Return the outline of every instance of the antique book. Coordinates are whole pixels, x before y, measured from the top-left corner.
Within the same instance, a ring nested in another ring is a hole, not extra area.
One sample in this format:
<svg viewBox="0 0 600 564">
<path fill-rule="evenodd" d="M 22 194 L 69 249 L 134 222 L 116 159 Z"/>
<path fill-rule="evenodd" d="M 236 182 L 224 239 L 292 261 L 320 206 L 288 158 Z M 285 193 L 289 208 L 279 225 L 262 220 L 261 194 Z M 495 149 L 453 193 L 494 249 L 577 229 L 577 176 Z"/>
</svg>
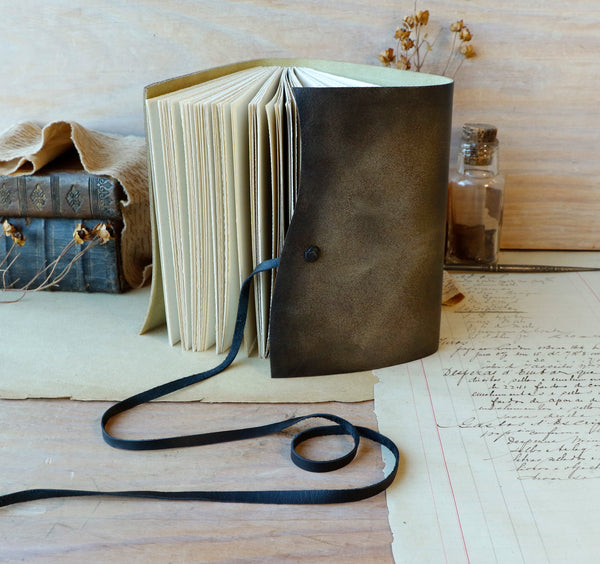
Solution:
<svg viewBox="0 0 600 564">
<path fill-rule="evenodd" d="M 271 356 L 271 374 L 279 376 L 348 372 L 387 365 L 429 354 L 438 347 L 442 279 L 444 226 L 453 81 L 443 77 L 328 61 L 276 59 L 245 62 L 169 80 L 146 87 L 146 118 L 152 191 L 156 262 L 153 296 L 146 329 L 160 322 L 162 310 L 172 344 L 180 340 L 185 349 L 226 351 L 231 344 L 241 283 L 257 264 L 274 257 L 282 257 L 277 272 L 259 274 L 244 337 L 249 352 L 256 345 L 260 357 Z"/>
<path fill-rule="evenodd" d="M 15 217 L 48 217 L 117 219 L 121 217 L 121 201 L 125 199 L 123 189 L 117 180 L 109 176 L 88 174 L 83 168 L 77 157 L 71 152 L 49 163 L 36 174 L 16 176 L 0 176 L 0 216 Z"/>
<path fill-rule="evenodd" d="M 107 221 L 102 219 L 40 218 L 11 218 L 3 217 L 3 234 L 0 238 L 0 289 L 49 290 L 118 293 L 128 288 L 122 274 L 120 250 L 120 239 L 121 223 L 117 220 Z M 108 231 L 101 236 L 93 234 L 95 226 L 105 226 Z M 16 232 L 22 245 L 14 243 Z M 76 239 L 80 235 L 79 244 Z"/>
</svg>

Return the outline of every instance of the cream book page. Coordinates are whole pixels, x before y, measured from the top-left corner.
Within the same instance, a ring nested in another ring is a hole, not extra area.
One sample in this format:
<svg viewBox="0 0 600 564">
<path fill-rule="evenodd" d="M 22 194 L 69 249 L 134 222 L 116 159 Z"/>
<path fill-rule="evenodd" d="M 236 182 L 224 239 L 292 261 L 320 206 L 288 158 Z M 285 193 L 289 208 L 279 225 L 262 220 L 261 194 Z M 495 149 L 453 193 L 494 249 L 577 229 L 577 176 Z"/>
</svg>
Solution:
<svg viewBox="0 0 600 564">
<path fill-rule="evenodd" d="M 275 96 L 280 83 L 280 79 L 283 69 L 279 68 L 263 85 L 249 105 L 250 171 L 250 191 L 253 264 L 257 265 L 263 261 L 272 258 L 271 237 L 271 200 L 272 196 L 270 182 L 271 178 L 269 136 L 268 126 L 265 109 L 266 104 Z M 268 322 L 270 303 L 270 291 L 271 277 L 270 273 L 263 273 L 254 280 L 258 344 L 258 353 L 260 357 L 265 357 L 267 353 Z"/>
<path fill-rule="evenodd" d="M 195 111 L 197 101 L 210 97 L 221 88 L 226 88 L 231 79 L 227 78 L 204 84 L 181 101 L 180 106 L 181 116 L 184 133 L 185 166 L 188 189 L 188 204 L 189 210 L 187 233 L 190 243 L 190 284 L 193 289 L 188 310 L 191 319 L 192 337 L 190 347 L 195 351 L 204 351 L 216 343 L 216 319 L 214 261 L 214 251 L 212 241 L 203 232 L 207 225 L 211 225 L 210 197 L 207 193 L 206 185 L 203 181 L 209 166 L 207 162 L 205 145 L 207 141 L 201 133 L 202 122 L 198 123 L 198 117 Z"/>
<path fill-rule="evenodd" d="M 285 100 L 285 81 L 288 73 L 286 68 L 281 75 L 281 79 L 274 98 L 266 104 L 265 109 L 267 119 L 269 140 L 271 182 L 271 201 L 270 205 L 271 217 L 270 221 L 271 229 L 271 253 L 274 258 L 281 255 L 286 226 L 283 210 L 287 188 L 285 184 L 286 176 L 285 172 L 288 167 L 284 146 L 285 132 L 285 124 L 282 119 Z M 270 275 L 269 302 L 274 288 L 275 276 Z M 267 355 L 268 353 L 268 339 L 267 341 Z"/>
<path fill-rule="evenodd" d="M 189 328 L 190 320 L 187 311 L 189 288 L 185 289 L 185 277 L 181 276 L 183 269 L 183 255 L 182 234 L 187 223 L 187 215 L 182 215 L 178 177 L 181 173 L 183 163 L 175 155 L 176 150 L 173 129 L 180 126 L 173 124 L 174 111 L 171 106 L 186 98 L 193 92 L 201 92 L 207 90 L 207 84 L 153 98 L 146 101 L 151 144 L 153 185 L 161 255 L 164 291 L 166 305 L 167 323 L 171 344 L 181 341 L 183 347 L 188 349 L 190 334 Z"/>
<path fill-rule="evenodd" d="M 162 280 L 169 344 L 173 345 L 179 342 L 181 337 L 175 278 L 175 266 L 168 213 L 167 193 L 164 188 L 166 184 L 165 163 L 161 147 L 161 138 L 160 118 L 158 112 L 158 107 L 155 99 L 146 100 L 147 131 L 148 141 L 150 148 L 150 164 L 153 181 L 153 200 L 160 253 Z"/>
<path fill-rule="evenodd" d="M 188 106 L 192 101 L 209 97 L 257 73 L 257 69 L 252 69 L 229 76 L 147 100 L 147 105 L 153 165 L 153 180 L 158 220 L 166 299 L 171 313 L 167 319 L 172 344 L 181 337 L 183 347 L 198 350 L 198 341 L 200 333 L 201 350 L 214 343 L 214 291 L 212 247 L 200 243 L 195 228 L 198 224 L 197 214 L 202 202 L 202 192 L 198 188 L 198 166 L 204 174 L 207 167 L 198 164 L 198 147 L 193 144 L 198 136 L 190 135 L 190 117 Z M 202 283 L 197 279 L 199 269 L 203 275 Z M 210 273 L 210 284 L 206 283 L 206 272 Z M 199 268 L 196 256 L 203 259 Z M 209 307 L 205 307 L 208 301 L 207 294 L 211 295 Z M 197 315 L 199 301 L 203 302 Z M 197 327 L 200 318 L 201 330 Z"/>
<path fill-rule="evenodd" d="M 150 126 L 158 132 L 152 139 L 159 139 L 161 143 L 155 143 L 159 162 L 163 164 L 160 171 L 155 170 L 154 187 L 160 216 L 164 219 L 160 222 L 161 228 L 167 228 L 162 234 L 168 241 L 168 254 L 172 260 L 172 268 L 167 267 L 170 280 L 175 283 L 169 290 L 169 301 L 176 304 L 178 328 L 177 334 L 184 349 L 190 348 L 192 339 L 192 322 L 190 314 L 191 290 L 191 262 L 189 230 L 189 217 L 186 166 L 184 149 L 185 145 L 180 109 L 180 103 L 194 92 L 206 91 L 208 87 L 204 86 L 172 93 L 148 101 L 147 105 L 151 108 L 150 120 L 156 124 Z M 175 317 L 171 314 L 170 318 L 174 323 Z M 211 88 L 216 88 L 218 84 L 212 84 Z"/>
<path fill-rule="evenodd" d="M 288 168 L 288 190 L 287 197 L 286 222 L 288 226 L 291 221 L 298 195 L 298 190 L 300 170 L 300 127 L 297 109 L 295 99 L 293 95 L 293 88 L 303 86 L 293 69 L 289 69 L 284 85 L 286 97 L 285 108 L 285 112 L 287 128 L 287 157 L 289 165 Z"/>
<path fill-rule="evenodd" d="M 217 264 L 221 274 L 220 285 L 217 289 L 222 298 L 222 313 L 223 325 L 221 334 L 217 334 L 219 352 L 226 350 L 231 345 L 236 319 L 241 280 L 240 262 L 238 248 L 238 241 L 244 226 L 238 225 L 237 218 L 236 205 L 239 199 L 236 195 L 236 183 L 235 170 L 242 161 L 248 162 L 248 151 L 239 150 L 239 143 L 234 144 L 233 129 L 233 122 L 236 121 L 236 134 L 240 127 L 240 114 L 233 115 L 233 104 L 236 110 L 245 105 L 245 120 L 248 124 L 248 104 L 266 78 L 273 74 L 274 69 L 259 67 L 250 79 L 243 81 L 230 92 L 222 94 L 213 104 L 213 133 L 215 152 L 216 183 L 215 188 L 216 200 L 221 199 L 222 227 L 218 223 L 215 228 L 223 232 L 222 248 L 217 250 L 222 254 L 222 262 Z M 242 189 L 238 187 L 238 196 Z M 249 231 L 246 236 L 251 237 Z M 247 165 L 241 167 L 248 169 Z"/>
<path fill-rule="evenodd" d="M 218 353 L 225 351 L 231 344 L 235 322 L 237 301 L 239 296 L 239 265 L 237 251 L 237 237 L 235 221 L 235 198 L 230 113 L 223 108 L 234 99 L 246 95 L 248 89 L 256 83 L 257 77 L 253 77 L 251 81 L 242 81 L 229 90 L 222 91 L 211 98 L 202 102 L 205 122 L 210 124 L 210 131 L 205 132 L 204 137 L 211 140 L 212 160 L 208 168 L 213 171 L 211 181 L 208 187 L 212 204 L 212 236 L 215 261 L 216 322 L 216 349 Z"/>
<path fill-rule="evenodd" d="M 188 312 L 191 297 L 189 237 L 186 236 L 189 214 L 188 209 L 187 180 L 185 175 L 184 140 L 179 108 L 179 100 L 183 94 L 175 97 L 166 97 L 158 100 L 158 107 L 163 135 L 163 156 L 165 163 L 170 163 L 165 168 L 167 203 L 174 261 L 174 273 L 177 292 L 178 313 L 181 339 L 182 346 L 186 349 L 191 346 L 191 319 Z"/>
<path fill-rule="evenodd" d="M 188 203 L 190 216 L 189 227 L 190 252 L 192 259 L 190 263 L 190 282 L 193 289 L 189 306 L 192 320 L 192 349 L 203 351 L 215 344 L 215 324 L 214 279 L 211 269 L 205 266 L 213 263 L 212 250 L 212 244 L 208 244 L 202 238 L 199 233 L 198 225 L 205 225 L 211 220 L 205 195 L 200 187 L 203 165 L 201 157 L 204 153 L 203 148 L 203 139 L 197 134 L 198 128 L 193 110 L 192 100 L 182 101 L 180 106 L 184 135 L 187 141 L 185 145 L 186 157 L 186 172 L 188 191 Z"/>
<path fill-rule="evenodd" d="M 233 169 L 229 173 L 233 183 L 233 196 L 235 212 L 234 220 L 236 228 L 239 281 L 240 286 L 254 268 L 252 256 L 251 199 L 250 177 L 249 104 L 262 87 L 265 81 L 270 79 L 273 74 L 279 72 L 277 68 L 271 67 L 264 67 L 260 79 L 255 81 L 246 91 L 229 103 L 229 108 L 231 127 L 231 149 Z M 244 348 L 249 355 L 256 345 L 257 334 L 256 325 L 256 314 L 253 300 L 250 300 L 244 336 Z M 237 295 L 236 303 L 232 306 L 237 307 Z"/>
<path fill-rule="evenodd" d="M 360 87 L 375 86 L 374 84 L 328 73 L 306 67 L 295 67 L 294 71 L 303 87 Z"/>
<path fill-rule="evenodd" d="M 375 389 L 375 407 L 381 431 L 395 440 L 405 460 L 401 474 L 387 495 L 397 561 L 442 562 L 555 563 L 591 563 L 598 561 L 597 532 L 600 525 L 600 384 L 600 272 L 550 274 L 462 274 L 454 277 L 466 298 L 456 306 L 443 309 L 440 352 L 415 362 L 377 372 L 380 382 Z"/>
</svg>

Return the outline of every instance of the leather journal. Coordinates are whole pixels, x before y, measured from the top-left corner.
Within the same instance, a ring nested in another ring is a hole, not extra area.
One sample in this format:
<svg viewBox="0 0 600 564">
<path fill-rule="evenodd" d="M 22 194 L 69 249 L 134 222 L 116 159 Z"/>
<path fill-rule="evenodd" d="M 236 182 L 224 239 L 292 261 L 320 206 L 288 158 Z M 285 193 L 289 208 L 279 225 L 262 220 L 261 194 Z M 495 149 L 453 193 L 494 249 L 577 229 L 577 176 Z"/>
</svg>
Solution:
<svg viewBox="0 0 600 564">
<path fill-rule="evenodd" d="M 258 319 L 258 354 L 270 358 L 272 377 L 319 375 L 366 370 L 408 361 L 436 352 L 439 337 L 448 164 L 453 82 L 444 77 L 357 64 L 297 59 L 266 59 L 226 66 L 172 79 L 145 88 L 154 208 L 154 260 L 153 299 L 144 330 L 165 322 L 177 325 L 169 318 L 187 294 L 188 301 L 202 290 L 191 273 L 192 289 L 167 282 L 186 266 L 170 260 L 187 251 L 175 247 L 199 221 L 209 222 L 206 228 L 213 234 L 221 228 L 205 214 L 194 215 L 191 198 L 195 193 L 187 154 L 178 161 L 188 179 L 187 193 L 181 193 L 182 173 L 171 171 L 177 186 L 169 185 L 156 162 L 169 153 L 167 143 L 157 141 L 181 114 L 185 135 L 186 97 L 195 112 L 214 91 L 204 92 L 208 85 L 223 83 L 227 89 L 226 77 L 263 68 L 301 69 L 323 73 L 306 86 L 290 80 L 291 102 L 299 125 L 296 141 L 292 134 L 283 158 L 271 155 L 267 192 L 276 190 L 278 168 L 285 179 L 297 169 L 299 184 L 294 195 L 283 194 L 263 206 L 272 211 L 281 199 L 295 200 L 282 245 L 269 241 L 265 252 L 253 252 L 226 298 L 237 302 L 237 287 L 261 260 L 282 257 L 273 281 L 268 279 L 267 304 L 250 304 Z M 166 216 L 181 210 L 181 201 L 187 198 L 185 216 L 171 217 L 170 228 L 178 220 L 183 228 L 168 232 Z M 180 192 L 177 211 L 161 203 L 165 191 Z M 245 242 L 262 236 L 238 231 L 238 255 L 243 255 Z M 223 230 L 240 229 L 239 203 L 237 199 L 234 225 L 225 223 Z M 244 204 L 251 211 L 261 204 L 261 187 L 258 181 L 256 201 Z M 266 231 L 277 232 L 275 212 L 268 216 Z M 249 163 L 239 167 L 250 172 L 262 164 L 252 162 L 252 145 Z M 231 189 L 215 180 L 217 195 Z M 290 144 L 300 147 L 297 156 L 289 156 Z M 183 141 L 200 152 L 199 140 Z M 157 116 L 161 111 L 170 118 L 161 124 Z M 340 83 L 328 83 L 324 75 L 334 76 Z M 202 189 L 209 192 L 212 185 L 199 182 Z M 152 103 L 159 106 L 153 119 Z M 247 222 L 260 224 L 260 216 Z M 213 130 L 212 144 L 219 145 Z M 275 82 L 289 81 L 280 77 Z"/>
<path fill-rule="evenodd" d="M 399 467 L 400 451 L 390 439 L 373 430 L 354 425 L 334 415 L 320 413 L 255 427 L 155 439 L 125 439 L 111 433 L 110 422 L 122 413 L 220 373 L 232 363 L 244 341 L 249 349 L 257 341 L 259 354 L 270 357 L 271 375 L 278 378 L 352 372 L 410 361 L 435 352 L 439 338 L 448 162 L 453 81 L 442 77 L 353 64 L 300 60 L 262 60 L 224 67 L 160 83 L 145 89 L 153 191 L 154 257 L 153 298 L 144 329 L 168 322 L 172 340 L 182 336 L 189 348 L 217 345 L 229 352 L 215 368 L 157 386 L 115 404 L 104 413 L 101 424 L 104 439 L 112 447 L 134 450 L 177 448 L 260 437 L 278 432 L 309 418 L 325 419 L 329 424 L 300 432 L 292 441 L 290 459 L 302 469 L 318 473 L 339 469 L 353 460 L 363 437 L 389 450 L 395 460 L 382 479 L 362 487 L 338 489 L 252 491 L 94 491 L 66 489 L 33 489 L 0 496 L 0 506 L 47 498 L 101 495 L 156 499 L 285 504 L 319 504 L 357 501 L 381 493 L 393 482 Z M 331 460 L 308 460 L 296 448 L 307 440 L 328 435 L 349 435 L 353 444 L 346 454 Z M 186 164 L 200 155 L 202 166 L 191 170 Z M 215 319 L 200 326 L 199 311 Z M 244 181 L 234 163 L 251 178 Z"/>
</svg>

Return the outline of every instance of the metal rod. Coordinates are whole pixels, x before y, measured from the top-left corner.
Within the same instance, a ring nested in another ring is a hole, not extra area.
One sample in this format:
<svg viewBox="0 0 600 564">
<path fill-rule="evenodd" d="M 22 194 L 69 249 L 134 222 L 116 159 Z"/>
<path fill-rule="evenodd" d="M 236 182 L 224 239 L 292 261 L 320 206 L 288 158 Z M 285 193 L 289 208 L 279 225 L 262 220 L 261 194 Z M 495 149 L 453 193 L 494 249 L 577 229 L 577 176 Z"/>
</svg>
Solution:
<svg viewBox="0 0 600 564">
<path fill-rule="evenodd" d="M 591 271 L 600 271 L 600 267 L 566 266 L 542 265 L 501 264 L 445 264 L 444 269 L 450 271 L 477 272 L 508 273 L 549 273 L 568 272 Z"/>
</svg>

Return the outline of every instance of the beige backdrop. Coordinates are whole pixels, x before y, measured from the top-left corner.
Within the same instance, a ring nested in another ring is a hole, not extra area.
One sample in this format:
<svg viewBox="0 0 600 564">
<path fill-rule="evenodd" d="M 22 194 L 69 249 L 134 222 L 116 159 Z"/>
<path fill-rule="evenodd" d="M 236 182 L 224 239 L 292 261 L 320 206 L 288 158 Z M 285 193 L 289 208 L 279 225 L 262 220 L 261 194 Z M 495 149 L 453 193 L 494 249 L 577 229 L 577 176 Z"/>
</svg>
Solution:
<svg viewBox="0 0 600 564">
<path fill-rule="evenodd" d="M 42 124 L 55 120 L 74 120 L 90 128 L 119 133 L 143 134 L 142 89 L 148 83 L 199 69 L 257 57 L 299 56 L 378 64 L 376 54 L 390 45 L 397 24 L 412 8 L 413 0 L 197 0 L 135 0 L 88 0 L 82 1 L 0 0 L 0 130 L 20 120 L 35 120 Z M 502 245 L 511 248 L 600 249 L 600 165 L 598 146 L 600 127 L 598 58 L 600 54 L 600 2 L 593 0 L 505 0 L 420 1 L 418 8 L 431 10 L 430 37 L 438 39 L 430 61 L 443 60 L 449 38 L 448 23 L 463 17 L 472 31 L 478 57 L 465 63 L 456 78 L 454 138 L 464 120 L 487 120 L 498 125 L 502 146 L 502 166 L 507 176 L 506 218 Z"/>
</svg>

